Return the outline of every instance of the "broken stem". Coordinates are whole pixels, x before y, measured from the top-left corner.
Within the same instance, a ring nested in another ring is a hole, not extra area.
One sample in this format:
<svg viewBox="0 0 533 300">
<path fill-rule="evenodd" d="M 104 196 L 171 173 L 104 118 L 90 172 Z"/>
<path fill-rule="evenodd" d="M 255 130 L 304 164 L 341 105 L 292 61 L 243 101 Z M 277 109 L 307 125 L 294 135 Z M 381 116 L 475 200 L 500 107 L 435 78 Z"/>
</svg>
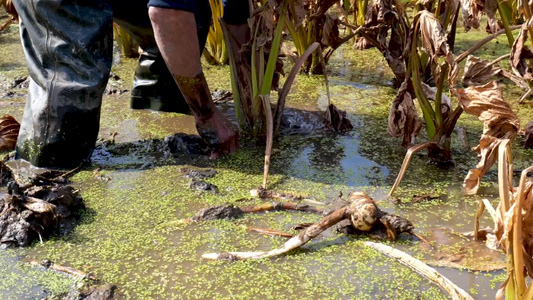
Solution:
<svg viewBox="0 0 533 300">
<path fill-rule="evenodd" d="M 435 283 L 443 289 L 450 295 L 452 299 L 469 299 L 467 300 L 473 299 L 467 292 L 460 288 L 447 278 L 440 274 L 435 269 L 406 253 L 385 245 L 379 243 L 369 242 L 365 242 L 365 245 L 374 249 L 388 256 L 396 259 L 401 263 L 406 266 Z"/>
<path fill-rule="evenodd" d="M 456 63 L 459 63 L 466 58 L 466 57 L 474 52 L 493 39 L 502 34 L 505 33 L 505 29 L 503 29 L 493 34 L 486 37 L 464 52 L 458 56 L 455 60 Z M 511 27 L 510 26 L 510 30 L 514 30 L 519 29 L 523 26 L 521 25 L 516 25 Z"/>
<path fill-rule="evenodd" d="M 210 253 L 202 255 L 203 258 L 216 260 L 223 259 L 235 260 L 252 259 L 261 259 L 281 255 L 297 248 L 303 245 L 324 231 L 347 217 L 347 207 L 344 207 L 325 217 L 317 223 L 310 226 L 297 235 L 288 240 L 281 248 L 276 249 L 266 252 L 240 252 L 218 253 Z"/>
<path fill-rule="evenodd" d="M 433 144 L 435 143 L 431 142 L 426 142 L 409 148 L 407 152 L 403 162 L 399 173 L 396 179 L 394 184 L 389 193 L 388 196 L 392 196 L 395 190 L 399 185 L 405 174 L 407 168 L 410 162 L 411 158 L 413 154 L 414 153 L 429 147 Z"/>
</svg>

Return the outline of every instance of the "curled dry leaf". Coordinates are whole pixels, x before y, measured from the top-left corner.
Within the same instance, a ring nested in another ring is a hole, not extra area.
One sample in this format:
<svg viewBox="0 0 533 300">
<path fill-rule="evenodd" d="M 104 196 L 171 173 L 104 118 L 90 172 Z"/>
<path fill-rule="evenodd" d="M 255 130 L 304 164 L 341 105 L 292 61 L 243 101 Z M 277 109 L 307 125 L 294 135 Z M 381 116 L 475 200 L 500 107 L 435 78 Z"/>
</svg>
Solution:
<svg viewBox="0 0 533 300">
<path fill-rule="evenodd" d="M 420 39 L 423 49 L 429 56 L 433 65 L 435 66 L 435 82 L 438 82 L 440 76 L 441 70 L 440 64 L 436 61 L 438 57 L 444 57 L 450 68 L 448 76 L 450 82 L 450 86 L 454 86 L 454 81 L 458 72 L 457 63 L 455 62 L 455 58 L 447 42 L 448 36 L 441 22 L 433 14 L 425 10 L 416 15 L 413 24 L 419 23 L 418 29 L 420 33 Z M 409 34 L 410 41 L 413 37 L 416 32 L 417 28 L 413 26 Z"/>
<path fill-rule="evenodd" d="M 327 46 L 334 48 L 338 47 L 341 40 L 339 34 L 339 30 L 338 25 L 339 21 L 337 17 L 329 14 L 324 14 L 324 24 L 322 30 L 322 37 L 321 44 Z"/>
<path fill-rule="evenodd" d="M 403 137 L 402 144 L 403 147 L 408 147 L 413 144 L 417 135 L 422 127 L 422 123 L 419 118 L 414 105 L 410 92 L 408 91 L 413 88 L 408 86 L 413 84 L 408 77 L 401 86 L 396 97 L 393 102 L 389 112 L 388 122 L 388 126 L 387 130 L 390 135 L 396 137 Z"/>
<path fill-rule="evenodd" d="M 465 31 L 469 31 L 471 28 L 478 29 L 480 25 L 480 21 L 483 11 L 484 7 L 484 3 L 479 0 L 461 0 L 462 11 L 463 17 L 463 26 Z"/>
<path fill-rule="evenodd" d="M 403 9 L 398 1 L 390 0 L 373 0 L 368 7 L 362 32 L 355 45 L 356 49 L 363 50 L 376 46 L 383 55 L 394 74 L 396 78 L 395 83 L 399 87 L 404 80 L 406 71 L 402 52 L 408 37 L 407 35 L 409 31 L 407 23 L 401 13 Z M 386 40 L 389 35 L 389 41 Z"/>
<path fill-rule="evenodd" d="M 11 15 L 13 20 L 17 20 L 18 18 L 18 14 L 14 6 L 13 1 L 14 0 L 2 0 L 4 1 L 0 1 L 0 7 L 3 5 L 7 13 Z"/>
<path fill-rule="evenodd" d="M 487 24 L 486 31 L 493 34 L 497 32 L 502 29 L 503 26 L 500 21 L 496 18 L 496 14 L 498 7 L 498 5 L 497 0 L 485 0 L 485 3 L 484 10 L 486 14 L 487 18 Z"/>
<path fill-rule="evenodd" d="M 491 64 L 487 61 L 471 55 L 469 55 L 465 66 L 464 73 L 462 79 L 463 84 L 471 86 L 484 85 L 491 81 L 493 77 L 501 73 L 502 69 L 498 66 Z"/>
<path fill-rule="evenodd" d="M 470 170 L 465 179 L 463 185 L 467 194 L 476 194 L 478 190 L 481 178 L 490 168 L 494 163 L 498 156 L 498 147 L 504 138 L 512 140 L 516 137 L 519 126 L 519 120 L 517 116 L 503 99 L 501 90 L 498 86 L 495 80 L 486 85 L 457 90 L 457 96 L 460 103 L 465 112 L 477 116 L 480 120 L 484 122 L 484 129 L 479 144 L 474 150 L 479 153 L 480 160 L 475 169 Z"/>
<path fill-rule="evenodd" d="M 433 60 L 436 61 L 437 56 L 446 55 L 451 54 L 449 47 L 447 43 L 447 35 L 445 30 L 441 23 L 433 14 L 428 11 L 424 10 L 417 15 L 419 17 L 420 27 L 421 42 L 424 49 Z"/>
<path fill-rule="evenodd" d="M 4 116 L 0 118 L 0 150 L 10 150 L 14 149 L 17 141 L 19 129 L 20 129 L 20 124 L 13 117 L 8 115 L 4 115 Z"/>
<path fill-rule="evenodd" d="M 490 33 L 494 33 L 498 31 L 502 28 L 501 22 L 496 18 L 496 14 L 498 7 L 497 0 L 460 0 L 462 8 L 463 20 L 463 26 L 466 32 L 473 28 L 478 29 L 480 25 L 481 18 L 484 13 L 487 17 L 487 22 L 486 31 Z"/>
<path fill-rule="evenodd" d="M 523 24 L 518 36 L 513 44 L 511 51 L 510 64 L 512 69 L 515 74 L 528 81 L 533 80 L 533 72 L 529 60 L 533 59 L 533 52 L 524 45 L 527 40 L 528 34 L 528 30 L 533 23 L 533 18 L 527 22 Z"/>
</svg>

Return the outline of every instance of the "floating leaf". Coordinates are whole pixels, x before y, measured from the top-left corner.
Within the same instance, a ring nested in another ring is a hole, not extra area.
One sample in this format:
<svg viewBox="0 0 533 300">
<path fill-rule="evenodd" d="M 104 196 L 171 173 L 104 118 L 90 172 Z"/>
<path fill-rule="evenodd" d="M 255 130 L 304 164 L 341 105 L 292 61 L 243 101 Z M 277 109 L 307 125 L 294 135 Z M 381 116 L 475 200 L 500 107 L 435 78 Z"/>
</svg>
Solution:
<svg viewBox="0 0 533 300">
<path fill-rule="evenodd" d="M 353 127 L 349 119 L 346 118 L 346 112 L 341 110 L 337 109 L 335 105 L 330 104 L 327 109 L 325 116 L 325 120 L 324 121 L 326 128 L 333 130 L 337 132 L 342 133 L 349 131 L 353 129 Z"/>
<path fill-rule="evenodd" d="M 512 140 L 516 137 L 519 126 L 519 120 L 517 116 L 503 99 L 501 90 L 498 86 L 495 80 L 486 85 L 477 87 L 469 87 L 465 89 L 458 89 L 457 94 L 460 104 L 465 112 L 477 116 L 480 120 L 484 122 L 484 129 L 479 144 L 474 150 L 478 152 L 480 156 L 480 160 L 475 169 L 471 169 L 467 175 L 463 184 L 467 194 L 476 194 L 478 190 L 481 178 L 490 168 L 497 159 L 497 148 L 504 138 Z"/>
<path fill-rule="evenodd" d="M 4 116 L 0 118 L 0 150 L 11 150 L 15 148 L 18 136 L 18 133 L 20 128 L 20 124 L 13 117 L 8 115 L 4 115 Z"/>
</svg>

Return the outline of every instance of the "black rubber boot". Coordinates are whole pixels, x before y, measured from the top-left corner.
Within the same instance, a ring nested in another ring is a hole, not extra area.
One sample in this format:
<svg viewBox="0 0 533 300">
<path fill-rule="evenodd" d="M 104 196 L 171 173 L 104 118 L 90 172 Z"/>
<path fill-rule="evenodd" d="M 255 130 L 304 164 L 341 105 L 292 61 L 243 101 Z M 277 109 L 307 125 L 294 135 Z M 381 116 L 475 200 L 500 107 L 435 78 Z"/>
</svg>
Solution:
<svg viewBox="0 0 533 300">
<path fill-rule="evenodd" d="M 131 109 L 148 109 L 158 111 L 186 113 L 190 113 L 190 110 L 183 96 L 174 80 L 163 59 L 156 44 L 147 10 L 139 13 L 130 10 L 124 11 L 123 6 L 115 6 L 115 21 L 127 31 L 139 44 L 143 51 L 140 57 L 135 73 L 133 86 L 131 92 Z M 195 13 L 200 52 L 204 49 L 211 22 L 211 11 L 208 0 L 196 0 L 197 11 Z"/>
<path fill-rule="evenodd" d="M 70 168 L 78 166 L 81 161 L 88 158 L 94 148 L 99 128 L 101 99 L 108 80 L 112 59 L 112 9 L 106 2 L 97 0 L 78 1 L 74 0 L 22 0 L 13 2 L 21 18 L 20 30 L 31 80 L 30 81 L 28 96 L 17 144 L 16 158 L 22 158 L 39 167 Z"/>
</svg>

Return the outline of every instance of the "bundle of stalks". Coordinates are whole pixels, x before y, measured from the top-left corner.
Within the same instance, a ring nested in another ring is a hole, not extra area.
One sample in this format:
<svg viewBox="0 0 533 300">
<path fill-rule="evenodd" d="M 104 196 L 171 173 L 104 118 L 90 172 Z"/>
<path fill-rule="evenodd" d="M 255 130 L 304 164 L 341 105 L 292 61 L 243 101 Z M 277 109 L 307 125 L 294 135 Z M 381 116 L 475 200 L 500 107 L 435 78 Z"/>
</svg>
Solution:
<svg viewBox="0 0 533 300">
<path fill-rule="evenodd" d="M 486 207 L 488 208 L 495 224 L 494 231 L 498 246 L 504 251 L 507 257 L 507 278 L 503 283 L 497 293 L 496 299 L 510 299 L 533 299 L 533 285 L 530 280 L 533 276 L 533 195 L 532 191 L 533 185 L 533 180 L 527 177 L 528 172 L 533 171 L 533 166 L 522 171 L 518 188 L 514 187 L 512 181 L 513 169 L 510 139 L 504 139 L 498 147 L 498 176 L 500 201 L 495 211 L 487 201 L 481 201 L 480 210 L 476 216 L 475 229 L 475 238 L 479 239 L 479 218 Z"/>
</svg>

